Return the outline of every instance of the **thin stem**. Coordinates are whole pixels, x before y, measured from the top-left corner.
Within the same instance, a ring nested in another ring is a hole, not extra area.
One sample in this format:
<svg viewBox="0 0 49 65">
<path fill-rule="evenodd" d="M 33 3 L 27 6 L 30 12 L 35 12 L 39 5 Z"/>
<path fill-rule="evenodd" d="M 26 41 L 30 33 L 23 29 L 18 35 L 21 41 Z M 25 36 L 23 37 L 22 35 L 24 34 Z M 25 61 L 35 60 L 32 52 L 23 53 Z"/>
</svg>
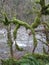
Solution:
<svg viewBox="0 0 49 65">
<path fill-rule="evenodd" d="M 10 30 L 11 32 L 11 25 L 10 25 L 8 26 L 7 27 L 7 31 L 8 43 L 10 47 L 10 50 L 11 58 L 13 58 L 13 50 L 12 46 L 13 44 L 11 34 Z"/>
</svg>

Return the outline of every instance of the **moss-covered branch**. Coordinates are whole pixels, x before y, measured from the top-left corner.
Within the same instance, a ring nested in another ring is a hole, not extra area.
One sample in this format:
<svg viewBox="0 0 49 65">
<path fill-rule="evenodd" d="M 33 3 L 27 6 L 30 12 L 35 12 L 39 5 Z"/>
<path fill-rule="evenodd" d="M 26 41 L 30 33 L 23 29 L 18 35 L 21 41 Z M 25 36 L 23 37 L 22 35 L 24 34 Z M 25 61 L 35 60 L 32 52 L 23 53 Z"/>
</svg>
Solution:
<svg viewBox="0 0 49 65">
<path fill-rule="evenodd" d="M 20 26 L 21 25 L 17 24 L 14 30 L 13 35 L 15 43 L 15 46 L 18 51 L 23 51 L 23 48 L 20 48 L 16 42 L 17 41 L 15 41 L 17 37 L 17 33 L 18 29 Z"/>
<path fill-rule="evenodd" d="M 37 40 L 35 36 L 35 34 L 34 27 L 40 24 L 38 23 L 37 25 L 35 24 L 31 26 L 27 23 L 19 20 L 17 19 L 16 19 L 12 21 L 14 24 L 17 24 L 16 28 L 14 32 L 14 36 L 16 36 L 15 34 L 17 30 L 19 27 L 19 26 L 23 26 L 26 27 L 26 28 L 31 30 L 33 36 L 34 46 L 33 53 L 37 45 Z M 38 21 L 39 23 L 39 20 Z M 17 37 L 15 37 L 15 38 L 16 38 Z"/>
<path fill-rule="evenodd" d="M 11 29 L 10 26 L 7 26 L 6 31 L 7 29 L 7 35 L 8 41 L 7 42 L 10 48 L 10 52 L 12 59 L 13 57 L 13 48 L 12 47 L 13 43 L 11 35 L 11 31 L 10 33 Z"/>
<path fill-rule="evenodd" d="M 15 20 L 11 20 L 12 23 L 16 25 L 17 24 L 19 24 L 21 26 L 25 26 L 26 28 L 30 28 L 30 25 L 28 23 L 21 21 L 17 19 L 13 19 Z"/>
<path fill-rule="evenodd" d="M 4 15 L 5 19 L 5 20 L 1 22 L 5 25 L 3 26 L 6 26 L 7 34 L 8 41 L 7 42 L 10 48 L 10 52 L 12 59 L 13 57 L 13 48 L 12 47 L 13 43 L 11 35 L 11 34 L 10 30 L 11 32 L 11 27 L 10 22 L 7 17 L 8 16 Z"/>
<path fill-rule="evenodd" d="M 17 35 L 17 31 L 20 26 L 21 25 L 17 24 L 14 30 L 13 34 L 14 40 L 16 39 Z"/>
<path fill-rule="evenodd" d="M 29 29 L 31 30 L 33 36 L 33 40 L 34 48 L 32 52 L 34 52 L 37 46 L 37 40 L 35 34 L 35 32 L 33 28 Z"/>
<path fill-rule="evenodd" d="M 41 22 L 40 23 L 40 18 L 41 17 L 37 16 L 31 26 L 33 29 L 38 27 L 39 26 Z"/>
</svg>

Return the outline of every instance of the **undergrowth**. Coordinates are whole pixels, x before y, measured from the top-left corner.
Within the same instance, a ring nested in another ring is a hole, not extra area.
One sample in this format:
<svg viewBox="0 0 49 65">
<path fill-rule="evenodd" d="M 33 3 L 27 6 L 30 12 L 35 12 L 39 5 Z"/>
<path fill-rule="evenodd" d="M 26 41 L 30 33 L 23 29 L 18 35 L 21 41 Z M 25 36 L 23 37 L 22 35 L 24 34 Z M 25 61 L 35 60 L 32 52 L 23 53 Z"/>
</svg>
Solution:
<svg viewBox="0 0 49 65">
<path fill-rule="evenodd" d="M 2 63 L 1 65 L 49 65 L 49 56 L 48 55 L 44 55 L 34 54 L 26 54 L 26 55 L 21 58 L 22 59 L 17 60 L 13 59 L 2 60 L 1 59 Z"/>
</svg>

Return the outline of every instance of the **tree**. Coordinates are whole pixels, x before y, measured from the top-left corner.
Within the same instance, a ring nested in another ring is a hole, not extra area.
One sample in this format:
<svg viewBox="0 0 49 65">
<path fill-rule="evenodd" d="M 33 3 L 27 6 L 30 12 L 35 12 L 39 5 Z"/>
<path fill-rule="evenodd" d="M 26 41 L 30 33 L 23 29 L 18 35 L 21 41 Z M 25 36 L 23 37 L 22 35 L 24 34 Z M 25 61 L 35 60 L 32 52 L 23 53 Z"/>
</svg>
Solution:
<svg viewBox="0 0 49 65">
<path fill-rule="evenodd" d="M 34 48 L 32 52 L 34 52 L 36 48 L 38 43 L 37 44 L 37 40 L 35 34 L 35 28 L 37 28 L 40 24 L 45 25 L 49 30 L 49 24 L 45 22 L 41 22 L 40 20 L 43 14 L 44 15 L 48 15 L 49 13 L 49 11 L 46 9 L 49 8 L 47 4 L 47 6 L 45 5 L 45 0 L 37 0 L 39 1 L 35 3 L 39 3 L 41 6 L 41 10 L 38 11 L 38 14 L 35 18 L 34 22 L 30 25 L 27 23 L 19 20 L 15 18 L 11 20 L 10 21 L 5 13 L 4 15 L 5 19 L 0 21 L 2 21 L 2 22 L 6 27 L 8 33 L 7 34 L 8 39 L 8 43 L 10 47 L 11 56 L 13 59 L 13 47 L 12 49 L 13 41 L 12 40 L 10 30 L 11 32 L 11 23 L 15 24 L 16 26 L 13 33 L 14 39 L 15 40 L 16 40 L 17 31 L 20 26 L 24 26 L 26 29 L 30 29 L 32 33 L 33 37 L 34 44 Z M 16 48 L 21 51 L 22 51 L 22 48 L 19 47 L 16 42 L 15 42 Z M 47 39 L 47 43 L 45 44 L 49 43 Z M 44 4 L 42 4 L 43 2 Z M 47 12 L 47 13 L 46 14 L 46 12 Z"/>
</svg>

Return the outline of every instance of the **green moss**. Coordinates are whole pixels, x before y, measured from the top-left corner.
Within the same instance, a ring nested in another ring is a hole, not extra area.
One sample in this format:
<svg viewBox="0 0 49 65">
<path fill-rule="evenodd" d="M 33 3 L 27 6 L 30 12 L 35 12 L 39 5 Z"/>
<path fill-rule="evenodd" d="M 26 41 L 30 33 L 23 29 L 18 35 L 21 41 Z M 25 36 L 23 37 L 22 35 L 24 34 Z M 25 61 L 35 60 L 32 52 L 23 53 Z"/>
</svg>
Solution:
<svg viewBox="0 0 49 65">
<path fill-rule="evenodd" d="M 34 44 L 34 48 L 36 48 L 37 44 L 37 40 L 35 36 L 35 32 L 33 28 L 38 26 L 37 25 L 39 25 L 39 22 L 40 19 L 38 17 L 38 21 L 37 21 L 31 26 L 27 23 L 19 20 L 17 19 L 16 19 L 11 22 L 15 22 L 13 23 L 17 24 L 13 34 L 14 34 L 14 40 L 16 37 L 17 31 L 19 27 L 20 26 L 24 26 L 26 28 L 31 30 L 33 37 Z M 36 18 L 36 20 L 37 20 L 37 19 Z M 35 23 L 36 23 L 36 24 L 35 25 Z M 38 24 L 37 24 L 37 23 L 38 23 Z"/>
<path fill-rule="evenodd" d="M 40 14 L 41 12 L 41 14 L 36 17 L 34 22 L 30 25 L 28 23 L 21 21 L 17 19 L 14 19 L 9 21 L 6 15 L 4 15 L 5 19 L 6 20 L 2 21 L 5 26 L 9 26 L 11 22 L 12 23 L 16 25 L 16 26 L 13 33 L 14 39 L 15 40 L 17 35 L 17 31 L 20 26 L 24 26 L 26 29 L 30 29 L 32 33 L 33 37 L 34 44 L 34 48 L 33 51 L 36 49 L 37 45 L 37 39 L 36 38 L 34 29 L 36 28 L 41 24 L 43 24 L 47 26 L 49 30 L 49 24 L 45 22 L 43 23 L 40 22 L 40 18 L 42 14 L 46 15 L 49 14 L 49 10 L 46 9 L 49 8 L 49 4 L 47 8 L 46 8 L 45 4 L 45 0 L 38 0 L 39 4 L 40 2 L 41 8 Z M 16 62 L 15 61 L 11 59 L 4 61 L 2 61 L 2 65 L 48 65 L 49 63 L 49 56 L 47 55 L 43 55 L 35 54 L 31 53 L 33 54 L 25 56 L 23 58 Z M 13 44 L 10 32 L 7 28 L 8 35 L 7 33 L 8 39 L 8 43 L 10 46 L 10 50 L 12 56 L 13 54 L 12 44 Z M 21 48 L 20 48 L 16 43 L 16 48 L 21 51 L 23 49 Z M 44 49 L 44 51 L 45 51 L 45 50 Z"/>
<path fill-rule="evenodd" d="M 33 52 L 34 52 L 37 46 L 37 40 L 35 34 L 35 32 L 33 28 L 31 28 L 31 30 L 33 37 L 34 47 Z"/>
<path fill-rule="evenodd" d="M 17 31 L 20 26 L 21 25 L 17 24 L 14 30 L 13 34 L 14 40 L 16 39 L 17 35 Z"/>
<path fill-rule="evenodd" d="M 31 27 L 33 28 L 37 28 L 38 26 L 38 24 L 39 26 L 41 22 L 40 21 L 40 17 L 37 16 L 35 19 L 36 20 L 32 23 Z"/>
<path fill-rule="evenodd" d="M 13 59 L 10 58 L 10 59 L 5 60 L 1 60 L 2 64 L 0 65 L 18 65 L 18 64 L 17 60 Z"/>
<path fill-rule="evenodd" d="M 4 13 L 5 21 L 3 22 L 5 26 L 9 25 L 10 23 L 8 20 L 6 13 L 5 15 Z"/>
<path fill-rule="evenodd" d="M 10 21 L 16 25 L 16 24 L 20 24 L 18 25 L 23 26 L 27 28 L 30 28 L 30 25 L 28 23 L 21 21 L 17 19 L 13 19 L 15 20 Z"/>
<path fill-rule="evenodd" d="M 35 53 L 37 54 L 33 53 L 31 54 L 27 54 L 23 57 L 29 57 L 29 56 L 33 57 L 37 59 L 46 60 L 49 62 L 49 55 L 43 54 L 39 54 Z"/>
<path fill-rule="evenodd" d="M 20 48 L 16 43 L 15 45 L 17 50 L 19 51 L 23 51 L 23 48 Z"/>
</svg>

